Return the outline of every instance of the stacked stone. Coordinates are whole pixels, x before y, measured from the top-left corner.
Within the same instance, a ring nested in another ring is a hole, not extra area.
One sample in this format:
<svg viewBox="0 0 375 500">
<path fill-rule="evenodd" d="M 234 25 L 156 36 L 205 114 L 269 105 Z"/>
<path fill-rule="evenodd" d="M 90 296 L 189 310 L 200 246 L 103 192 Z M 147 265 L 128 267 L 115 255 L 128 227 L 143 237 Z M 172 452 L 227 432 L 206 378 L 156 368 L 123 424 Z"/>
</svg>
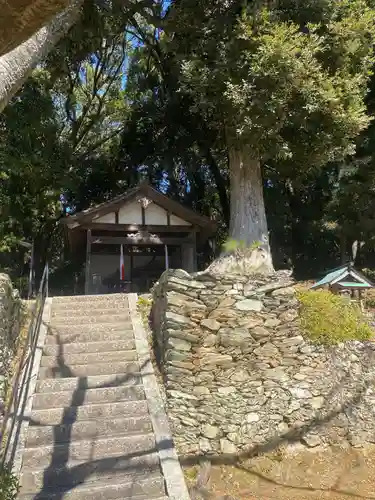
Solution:
<svg viewBox="0 0 375 500">
<path fill-rule="evenodd" d="M 357 445 L 375 441 L 374 344 L 353 342 L 329 348 L 312 344 L 302 336 L 298 318 L 299 304 L 290 274 L 284 271 L 265 277 L 221 277 L 204 274 L 190 275 L 183 270 L 165 272 L 153 291 L 152 321 L 166 387 L 168 410 L 177 447 L 181 453 L 238 453 L 280 439 L 290 442 L 300 441 L 310 447 L 346 440 Z"/>
<path fill-rule="evenodd" d="M 4 274 L 0 274 L 0 423 L 4 407 L 4 399 L 6 383 L 9 377 L 12 362 L 20 329 L 21 313 L 21 304 L 17 292 L 13 289 L 11 281 L 8 275 Z"/>
</svg>

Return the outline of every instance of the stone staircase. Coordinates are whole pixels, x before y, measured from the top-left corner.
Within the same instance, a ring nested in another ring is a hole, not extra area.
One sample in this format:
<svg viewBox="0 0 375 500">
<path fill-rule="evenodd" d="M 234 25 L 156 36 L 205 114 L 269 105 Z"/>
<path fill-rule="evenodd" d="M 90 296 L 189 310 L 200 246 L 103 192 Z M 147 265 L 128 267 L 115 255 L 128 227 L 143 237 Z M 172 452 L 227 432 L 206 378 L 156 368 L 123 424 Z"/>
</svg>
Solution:
<svg viewBox="0 0 375 500">
<path fill-rule="evenodd" d="M 138 355 L 127 295 L 67 297 L 53 299 L 51 320 L 43 351 L 22 462 L 20 500 L 104 500 L 108 499 L 163 500 L 168 498 L 148 406 L 142 381 L 140 361 Z"/>
</svg>

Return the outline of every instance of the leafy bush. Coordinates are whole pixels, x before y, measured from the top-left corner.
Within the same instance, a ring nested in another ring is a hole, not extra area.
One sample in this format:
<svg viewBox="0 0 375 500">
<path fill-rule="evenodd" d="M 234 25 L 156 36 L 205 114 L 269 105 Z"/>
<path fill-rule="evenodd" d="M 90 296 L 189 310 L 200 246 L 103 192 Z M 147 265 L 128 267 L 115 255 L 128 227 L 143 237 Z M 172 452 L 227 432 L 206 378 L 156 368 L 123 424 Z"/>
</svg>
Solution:
<svg viewBox="0 0 375 500">
<path fill-rule="evenodd" d="M 365 321 L 357 304 L 350 302 L 348 298 L 334 294 L 328 291 L 313 291 L 301 291 L 297 294 L 301 304 L 300 318 L 301 326 L 306 334 L 312 341 L 320 344 L 331 345 L 350 340 L 367 340 L 372 337 L 373 333 L 370 327 Z"/>
<path fill-rule="evenodd" d="M 10 466 L 5 465 L 0 471 L 0 500 L 16 500 L 19 489 L 19 485 L 18 478 L 13 474 Z"/>
<path fill-rule="evenodd" d="M 364 268 L 360 270 L 370 281 L 375 282 L 375 271 L 374 269 Z"/>
<path fill-rule="evenodd" d="M 365 306 L 368 308 L 375 308 L 375 289 L 368 289 L 370 290 L 366 290 L 365 301 Z"/>
</svg>

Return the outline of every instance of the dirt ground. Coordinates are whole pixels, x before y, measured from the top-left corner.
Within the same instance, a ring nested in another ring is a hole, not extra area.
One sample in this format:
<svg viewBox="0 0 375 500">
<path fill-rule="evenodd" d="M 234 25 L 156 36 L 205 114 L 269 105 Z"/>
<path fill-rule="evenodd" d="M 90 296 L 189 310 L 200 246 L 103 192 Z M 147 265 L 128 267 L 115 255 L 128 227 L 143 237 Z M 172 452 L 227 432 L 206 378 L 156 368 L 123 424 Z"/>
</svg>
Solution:
<svg viewBox="0 0 375 500">
<path fill-rule="evenodd" d="M 236 500 L 337 500 L 360 499 L 375 499 L 375 447 L 370 450 L 344 450 L 340 448 L 335 448 L 313 452 L 309 451 L 300 452 L 286 456 L 280 452 L 276 452 L 270 455 L 256 458 L 243 463 L 237 467 L 231 466 L 212 466 L 209 490 L 215 495 L 211 498 L 227 495 Z M 190 469 L 185 472 L 189 484 L 194 483 L 194 469 Z"/>
</svg>

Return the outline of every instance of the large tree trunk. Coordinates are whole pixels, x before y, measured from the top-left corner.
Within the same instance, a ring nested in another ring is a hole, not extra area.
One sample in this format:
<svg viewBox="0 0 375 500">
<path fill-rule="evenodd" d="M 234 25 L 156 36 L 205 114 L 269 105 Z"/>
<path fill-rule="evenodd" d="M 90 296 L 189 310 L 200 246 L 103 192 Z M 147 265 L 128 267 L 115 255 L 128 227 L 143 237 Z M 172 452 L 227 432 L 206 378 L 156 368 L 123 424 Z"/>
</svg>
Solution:
<svg viewBox="0 0 375 500">
<path fill-rule="evenodd" d="M 49 22 L 69 5 L 70 0 L 6 0 L 0 2 L 1 7 L 0 24 L 0 56 L 9 52 L 24 42 Z"/>
<path fill-rule="evenodd" d="M 22 85 L 34 68 L 49 52 L 60 39 L 70 28 L 78 18 L 83 0 L 72 0 L 66 10 L 59 14 L 47 25 L 41 29 L 26 41 L 11 51 L 0 57 L 0 113 L 12 97 Z"/>
<path fill-rule="evenodd" d="M 208 268 L 213 272 L 250 275 L 255 274 L 267 274 L 273 271 L 273 266 L 269 243 L 267 223 L 263 195 L 263 184 L 259 157 L 254 157 L 249 147 L 244 146 L 240 149 L 230 148 L 229 153 L 231 208 L 229 236 L 231 242 L 220 257 Z"/>
</svg>

